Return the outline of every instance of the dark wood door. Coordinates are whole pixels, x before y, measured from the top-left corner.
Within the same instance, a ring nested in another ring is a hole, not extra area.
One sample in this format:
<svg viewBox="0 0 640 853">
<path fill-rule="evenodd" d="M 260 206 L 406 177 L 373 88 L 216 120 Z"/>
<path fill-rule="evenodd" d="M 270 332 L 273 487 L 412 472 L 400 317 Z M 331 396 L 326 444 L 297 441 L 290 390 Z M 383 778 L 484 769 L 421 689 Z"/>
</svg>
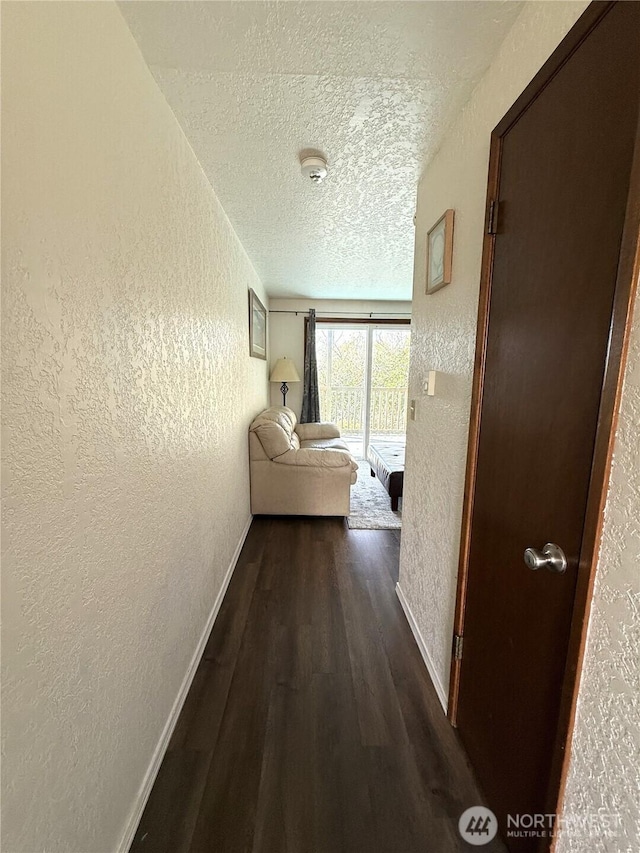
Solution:
<svg viewBox="0 0 640 853">
<path fill-rule="evenodd" d="M 594 445 L 611 322 L 614 293 L 637 124 L 640 87 L 640 3 L 615 4 L 502 138 L 499 172 L 499 223 L 495 242 L 473 508 L 457 714 L 458 727 L 490 806 L 496 813 L 504 836 L 507 815 L 544 813 L 578 571 Z M 550 541 L 565 551 L 569 566 L 563 574 L 526 568 L 522 555 L 527 547 L 541 548 Z M 505 838 L 513 851 L 535 850 L 540 841 Z"/>
</svg>

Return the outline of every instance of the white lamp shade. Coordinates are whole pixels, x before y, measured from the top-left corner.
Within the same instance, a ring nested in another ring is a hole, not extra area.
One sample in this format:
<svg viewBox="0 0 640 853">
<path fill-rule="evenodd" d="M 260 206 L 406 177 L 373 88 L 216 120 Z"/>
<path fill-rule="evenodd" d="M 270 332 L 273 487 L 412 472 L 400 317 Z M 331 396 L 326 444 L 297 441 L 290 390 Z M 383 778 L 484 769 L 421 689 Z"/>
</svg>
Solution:
<svg viewBox="0 0 640 853">
<path fill-rule="evenodd" d="M 270 375 L 270 381 L 275 382 L 299 382 L 300 378 L 293 361 L 285 357 L 278 359 Z"/>
</svg>

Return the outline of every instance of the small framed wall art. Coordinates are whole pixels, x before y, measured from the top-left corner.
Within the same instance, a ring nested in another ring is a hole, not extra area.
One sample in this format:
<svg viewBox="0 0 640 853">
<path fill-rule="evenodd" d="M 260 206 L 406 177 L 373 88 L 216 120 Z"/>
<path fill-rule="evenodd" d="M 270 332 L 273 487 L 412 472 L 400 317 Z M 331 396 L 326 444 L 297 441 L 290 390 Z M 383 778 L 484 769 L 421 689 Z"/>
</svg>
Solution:
<svg viewBox="0 0 640 853">
<path fill-rule="evenodd" d="M 267 317 L 265 308 L 253 290 L 249 289 L 249 327 L 250 349 L 250 356 L 266 360 L 267 356 Z"/>
<path fill-rule="evenodd" d="M 426 293 L 430 295 L 451 282 L 453 248 L 454 209 L 449 209 L 441 216 L 428 232 L 427 237 L 427 276 Z"/>
</svg>

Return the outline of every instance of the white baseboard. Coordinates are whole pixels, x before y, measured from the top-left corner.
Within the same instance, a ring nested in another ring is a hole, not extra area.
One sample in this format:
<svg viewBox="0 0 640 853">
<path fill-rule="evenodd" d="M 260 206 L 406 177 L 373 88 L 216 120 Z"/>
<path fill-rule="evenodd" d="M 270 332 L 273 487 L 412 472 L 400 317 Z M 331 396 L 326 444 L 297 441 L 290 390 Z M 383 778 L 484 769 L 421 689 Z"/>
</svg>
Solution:
<svg viewBox="0 0 640 853">
<path fill-rule="evenodd" d="M 397 595 L 421 654 L 432 682 L 444 711 L 446 715 L 448 706 L 448 699 L 447 694 L 437 673 L 432 659 L 417 624 L 413 613 L 399 583 L 396 583 L 396 590 Z"/>
<path fill-rule="evenodd" d="M 167 748 L 193 680 L 224 597 L 253 519 L 250 515 L 244 528 L 200 638 L 157 745 L 155 749 L 148 769 L 141 785 L 120 842 L 117 848 L 118 853 L 128 853 Z"/>
</svg>

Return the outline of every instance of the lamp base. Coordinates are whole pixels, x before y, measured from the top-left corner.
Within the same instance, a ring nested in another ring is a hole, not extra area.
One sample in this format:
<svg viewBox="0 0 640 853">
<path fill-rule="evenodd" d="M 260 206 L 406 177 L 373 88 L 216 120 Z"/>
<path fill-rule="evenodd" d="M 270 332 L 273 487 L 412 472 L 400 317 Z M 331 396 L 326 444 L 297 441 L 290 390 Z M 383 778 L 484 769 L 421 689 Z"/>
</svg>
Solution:
<svg viewBox="0 0 640 853">
<path fill-rule="evenodd" d="M 283 406 L 286 406 L 286 396 L 288 392 L 288 386 L 286 382 L 283 382 L 280 387 L 280 390 L 283 396 Z"/>
</svg>

